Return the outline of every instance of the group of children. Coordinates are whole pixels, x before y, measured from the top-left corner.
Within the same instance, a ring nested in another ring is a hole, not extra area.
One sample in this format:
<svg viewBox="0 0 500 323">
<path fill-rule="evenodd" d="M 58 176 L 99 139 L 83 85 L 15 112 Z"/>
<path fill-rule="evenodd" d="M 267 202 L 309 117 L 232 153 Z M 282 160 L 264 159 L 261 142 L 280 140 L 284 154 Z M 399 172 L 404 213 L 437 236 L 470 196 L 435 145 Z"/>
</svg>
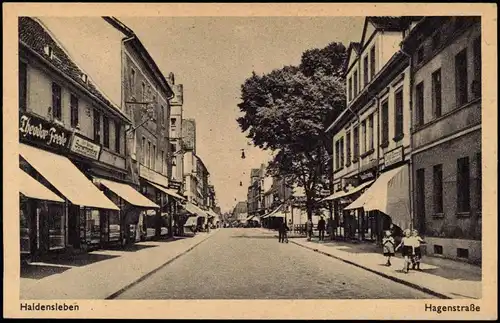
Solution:
<svg viewBox="0 0 500 323">
<path fill-rule="evenodd" d="M 403 231 L 404 235 L 399 245 L 395 248 L 395 241 L 390 230 L 386 231 L 382 242 L 383 244 L 383 250 L 384 256 L 388 256 L 386 266 L 391 266 L 390 258 L 396 254 L 394 253 L 401 248 L 404 259 L 404 267 L 402 271 L 405 273 L 408 273 L 411 264 L 413 269 L 420 270 L 421 249 L 420 247 L 421 243 L 426 243 L 419 235 L 418 230 L 412 230 L 407 229 Z"/>
</svg>

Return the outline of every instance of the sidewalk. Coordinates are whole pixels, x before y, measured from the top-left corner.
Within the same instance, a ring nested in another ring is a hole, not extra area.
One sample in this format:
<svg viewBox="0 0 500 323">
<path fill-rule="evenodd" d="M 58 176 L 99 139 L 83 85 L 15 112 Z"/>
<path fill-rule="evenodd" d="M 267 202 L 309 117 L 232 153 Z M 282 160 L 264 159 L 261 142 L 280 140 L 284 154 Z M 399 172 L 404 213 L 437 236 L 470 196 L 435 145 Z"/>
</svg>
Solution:
<svg viewBox="0 0 500 323">
<path fill-rule="evenodd" d="M 207 233 L 199 233 L 192 237 L 181 237 L 166 241 L 148 241 L 136 243 L 134 247 L 123 250 L 96 250 L 69 260 L 63 259 L 41 263 L 33 263 L 21 269 L 20 290 L 20 299 L 106 299 L 113 298 L 115 294 L 129 287 L 195 247 L 216 233 L 218 228 Z"/>
<path fill-rule="evenodd" d="M 316 238 L 309 242 L 305 238 L 289 240 L 290 242 L 362 268 L 392 280 L 409 286 L 442 298 L 453 299 L 480 299 L 482 290 L 482 272 L 481 267 L 452 260 L 434 257 L 423 257 L 420 266 L 422 271 L 411 270 L 408 274 L 402 272 L 404 261 L 400 253 L 391 258 L 392 267 L 385 266 L 386 258 L 382 255 L 381 248 L 369 243 L 352 243 L 340 241 L 331 241 L 319 242 Z"/>
</svg>

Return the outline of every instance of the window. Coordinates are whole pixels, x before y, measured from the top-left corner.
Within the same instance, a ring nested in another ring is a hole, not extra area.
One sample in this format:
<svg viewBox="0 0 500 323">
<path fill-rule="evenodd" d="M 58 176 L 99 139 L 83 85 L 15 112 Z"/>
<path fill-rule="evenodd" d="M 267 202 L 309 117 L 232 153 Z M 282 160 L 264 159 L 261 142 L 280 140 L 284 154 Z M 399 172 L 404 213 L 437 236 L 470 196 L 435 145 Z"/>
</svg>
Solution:
<svg viewBox="0 0 500 323">
<path fill-rule="evenodd" d="M 355 162 L 358 160 L 359 156 L 359 128 L 357 125 L 353 130 L 353 162 Z"/>
<path fill-rule="evenodd" d="M 171 154 L 176 153 L 176 149 L 177 151 L 176 146 L 176 145 L 172 143 L 170 145 L 170 151 L 173 153 Z"/>
<path fill-rule="evenodd" d="M 109 148 L 109 121 L 107 116 L 103 115 L 103 143 L 104 147 Z"/>
<path fill-rule="evenodd" d="M 142 154 L 142 162 L 145 167 L 146 165 L 146 155 L 147 157 L 146 148 L 146 141 L 145 137 L 142 137 L 142 144 L 141 148 Z"/>
<path fill-rule="evenodd" d="M 344 139 L 342 138 L 341 137 L 339 146 L 340 152 L 340 167 L 343 167 L 344 163 Z"/>
<path fill-rule="evenodd" d="M 160 164 L 161 170 L 160 169 L 161 173 L 164 173 L 164 152 L 162 149 L 161 154 L 161 166 Z"/>
<path fill-rule="evenodd" d="M 371 81 L 373 79 L 375 75 L 376 61 L 376 56 L 375 46 L 373 46 L 370 51 L 370 77 Z"/>
<path fill-rule="evenodd" d="M 171 118 L 171 127 L 172 129 L 176 127 L 176 120 L 177 122 L 176 118 Z"/>
<path fill-rule="evenodd" d="M 433 102 L 433 107 L 434 115 L 437 119 L 438 118 L 442 115 L 442 96 L 441 75 L 441 69 L 439 69 L 433 73 L 432 76 Z"/>
<path fill-rule="evenodd" d="M 420 46 L 417 51 L 417 64 L 419 64 L 423 62 L 424 58 L 424 47 L 422 46 Z"/>
<path fill-rule="evenodd" d="M 118 153 L 120 153 L 120 149 L 121 133 L 121 125 L 119 122 L 115 122 L 115 151 Z"/>
<path fill-rule="evenodd" d="M 381 136 L 382 144 L 385 145 L 389 140 L 389 119 L 388 121 L 389 115 L 389 107 L 388 100 L 387 100 L 382 103 L 381 114 L 382 123 Z"/>
<path fill-rule="evenodd" d="M 369 80 L 369 68 L 368 64 L 369 60 L 368 56 L 365 56 L 363 61 L 364 69 L 363 67 L 363 72 L 364 86 L 366 86 L 368 84 Z"/>
<path fill-rule="evenodd" d="M 151 160 L 150 156 L 151 152 L 151 143 L 149 140 L 148 143 L 146 154 L 146 165 L 149 169 L 151 166 Z"/>
<path fill-rule="evenodd" d="M 70 101 L 70 105 L 71 123 L 71 127 L 75 128 L 78 126 L 79 122 L 79 102 L 77 97 L 73 94 L 71 94 Z"/>
<path fill-rule="evenodd" d="M 419 232 L 423 234 L 425 233 L 425 221 L 426 223 L 425 214 L 425 169 L 421 168 L 422 169 L 417 169 L 416 174 L 416 201 L 415 205 L 416 211 L 416 219 L 417 221 L 416 226 Z"/>
<path fill-rule="evenodd" d="M 369 139 L 369 148 L 368 146 L 369 151 L 372 151 L 374 148 L 374 114 L 372 114 L 368 117 L 368 121 Z"/>
<path fill-rule="evenodd" d="M 362 123 L 362 150 L 364 154 L 367 150 L 367 135 L 366 122 L 366 118 Z"/>
<path fill-rule="evenodd" d="M 135 88 L 136 74 L 135 70 L 132 68 L 131 67 L 130 74 L 130 88 L 132 92 L 133 92 Z"/>
<path fill-rule="evenodd" d="M 96 110 L 98 109 L 94 109 L 94 118 L 93 122 L 94 130 L 94 141 L 98 144 L 102 143 L 101 142 L 100 129 L 100 119 L 101 117 L 99 111 Z"/>
<path fill-rule="evenodd" d="M 465 157 L 457 160 L 457 212 L 470 212 L 470 178 L 469 161 L 469 157 Z"/>
<path fill-rule="evenodd" d="M 435 50 L 439 47 L 441 39 L 440 38 L 440 32 L 438 32 L 432 36 L 432 49 Z"/>
<path fill-rule="evenodd" d="M 481 64 L 482 60 L 481 47 L 481 35 L 474 40 L 473 45 L 474 67 L 474 77 L 472 91 L 475 98 L 481 97 L 481 71 L 482 67 Z"/>
<path fill-rule="evenodd" d="M 437 254 L 442 255 L 443 253 L 443 247 L 440 245 L 434 245 L 434 254 Z"/>
<path fill-rule="evenodd" d="M 353 74 L 354 82 L 354 86 L 353 84 L 354 88 L 353 90 L 354 92 L 354 96 L 355 98 L 358 92 L 358 71 L 356 71 L 358 70 L 354 71 L 354 76 Z"/>
<path fill-rule="evenodd" d="M 151 166 L 152 164 L 151 168 L 154 170 L 156 170 L 156 160 L 157 156 L 156 151 L 156 145 L 153 145 L 153 147 L 151 159 Z"/>
<path fill-rule="evenodd" d="M 346 166 L 349 166 L 351 163 L 351 133 L 349 132 L 347 132 L 346 137 Z"/>
<path fill-rule="evenodd" d="M 482 161 L 481 152 L 477 152 L 479 153 L 476 153 L 476 170 L 477 168 L 476 174 L 476 178 L 477 186 L 476 190 L 477 194 L 477 211 L 480 212 L 482 211 Z"/>
<path fill-rule="evenodd" d="M 460 107 L 468 102 L 468 83 L 467 78 L 468 80 L 467 65 L 467 53 L 466 49 L 465 49 L 455 56 L 455 81 L 456 89 L 457 107 Z"/>
<path fill-rule="evenodd" d="M 403 130 L 403 90 L 401 89 L 395 93 L 395 141 L 399 140 L 404 137 Z"/>
<path fill-rule="evenodd" d="M 165 124 L 164 106 L 162 105 L 161 104 L 160 111 L 160 117 L 161 119 L 160 124 L 163 125 Z"/>
<path fill-rule="evenodd" d="M 141 87 L 141 93 L 142 101 L 145 102 L 146 100 L 146 86 L 144 82 L 142 82 Z"/>
<path fill-rule="evenodd" d="M 353 96 L 352 85 L 352 77 L 350 77 L 348 81 L 348 101 L 352 100 Z"/>
<path fill-rule="evenodd" d="M 26 111 L 27 105 L 27 64 L 23 62 L 19 62 L 19 107 L 22 111 Z"/>
<path fill-rule="evenodd" d="M 340 168 L 340 150 L 339 145 L 340 141 L 338 139 L 335 143 L 335 168 L 336 170 Z"/>
<path fill-rule="evenodd" d="M 424 124 L 424 83 L 422 82 L 416 86 L 416 126 L 420 126 Z"/>
<path fill-rule="evenodd" d="M 440 165 L 435 165 L 433 168 L 433 183 L 434 213 L 437 214 L 443 213 L 443 177 L 442 164 L 438 164 Z"/>
<path fill-rule="evenodd" d="M 460 258 L 468 259 L 469 258 L 469 254 L 468 249 L 461 248 L 457 248 L 457 257 Z"/>
<path fill-rule="evenodd" d="M 61 120 L 61 87 L 56 83 L 52 83 L 52 108 L 53 118 L 60 120 Z"/>
</svg>

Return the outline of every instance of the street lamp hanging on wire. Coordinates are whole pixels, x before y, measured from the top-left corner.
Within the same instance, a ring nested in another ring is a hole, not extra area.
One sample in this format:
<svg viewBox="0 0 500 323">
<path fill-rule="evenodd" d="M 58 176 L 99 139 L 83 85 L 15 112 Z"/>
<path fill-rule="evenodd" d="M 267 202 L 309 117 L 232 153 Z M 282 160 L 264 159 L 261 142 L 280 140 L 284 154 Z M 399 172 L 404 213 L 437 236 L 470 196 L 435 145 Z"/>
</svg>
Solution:
<svg viewBox="0 0 500 323">
<path fill-rule="evenodd" d="M 245 154 L 244 149 L 241 149 L 241 153 L 242 151 L 241 155 L 241 159 L 245 159 L 246 158 Z"/>
</svg>

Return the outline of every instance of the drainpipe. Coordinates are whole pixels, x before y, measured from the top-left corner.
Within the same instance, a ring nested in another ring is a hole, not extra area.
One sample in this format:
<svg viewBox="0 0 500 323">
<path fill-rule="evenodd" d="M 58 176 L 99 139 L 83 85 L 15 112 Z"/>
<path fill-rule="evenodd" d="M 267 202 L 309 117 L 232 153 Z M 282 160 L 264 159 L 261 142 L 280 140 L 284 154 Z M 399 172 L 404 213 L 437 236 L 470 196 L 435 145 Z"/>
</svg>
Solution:
<svg viewBox="0 0 500 323">
<path fill-rule="evenodd" d="M 409 176 L 408 174 L 410 189 L 409 207 L 410 217 L 410 229 L 414 229 L 414 211 L 413 198 L 414 190 L 413 175 L 412 177 L 413 171 L 413 118 L 413 88 L 414 80 L 413 65 L 413 61 L 412 56 L 403 50 L 403 46 L 400 45 L 401 49 L 399 51 L 407 57 L 408 57 L 409 63 L 409 103 L 410 127 L 409 131 L 410 141 L 409 148 L 410 152 L 409 163 Z"/>
</svg>

